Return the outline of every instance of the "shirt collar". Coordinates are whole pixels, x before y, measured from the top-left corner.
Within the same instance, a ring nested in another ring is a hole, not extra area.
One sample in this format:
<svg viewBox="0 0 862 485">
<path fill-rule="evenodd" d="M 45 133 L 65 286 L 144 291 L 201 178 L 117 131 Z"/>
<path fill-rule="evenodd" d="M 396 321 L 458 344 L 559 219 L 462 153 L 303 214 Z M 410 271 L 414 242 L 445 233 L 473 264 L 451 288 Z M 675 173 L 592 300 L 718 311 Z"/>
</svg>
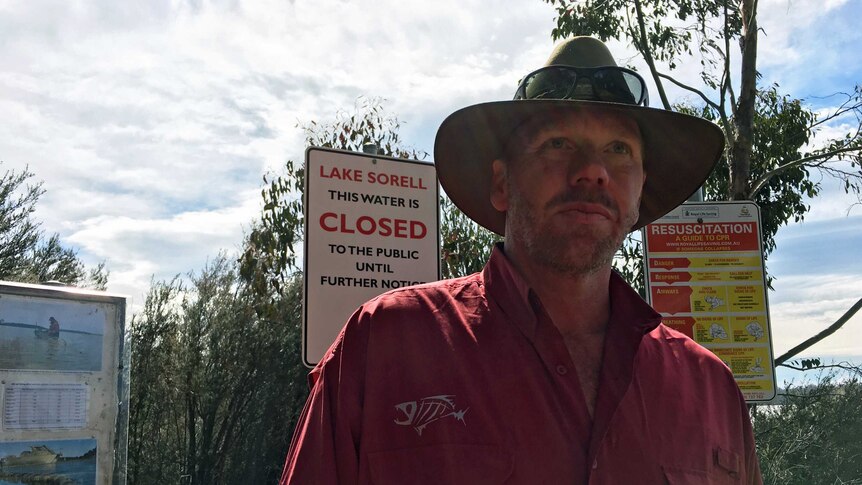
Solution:
<svg viewBox="0 0 862 485">
<path fill-rule="evenodd" d="M 517 325 L 522 332 L 532 341 L 534 336 L 537 319 L 537 309 L 531 302 L 538 303 L 538 299 L 520 273 L 514 267 L 506 256 L 503 249 L 503 243 L 497 243 L 483 271 L 483 279 L 485 283 L 487 293 L 508 318 Z"/>
<path fill-rule="evenodd" d="M 616 271 L 612 271 L 609 284 L 610 304 L 609 326 L 617 322 L 626 322 L 632 330 L 642 335 L 650 332 L 660 324 L 661 317 Z"/>
<path fill-rule="evenodd" d="M 503 243 L 497 243 L 483 271 L 483 277 L 486 291 L 500 308 L 520 329 L 528 338 L 533 339 L 537 322 L 537 315 L 541 308 L 541 303 L 526 281 L 505 255 Z M 611 310 L 607 329 L 627 330 L 639 335 L 643 335 L 655 329 L 660 323 L 660 315 L 635 292 L 616 271 L 612 271 L 609 283 Z"/>
</svg>

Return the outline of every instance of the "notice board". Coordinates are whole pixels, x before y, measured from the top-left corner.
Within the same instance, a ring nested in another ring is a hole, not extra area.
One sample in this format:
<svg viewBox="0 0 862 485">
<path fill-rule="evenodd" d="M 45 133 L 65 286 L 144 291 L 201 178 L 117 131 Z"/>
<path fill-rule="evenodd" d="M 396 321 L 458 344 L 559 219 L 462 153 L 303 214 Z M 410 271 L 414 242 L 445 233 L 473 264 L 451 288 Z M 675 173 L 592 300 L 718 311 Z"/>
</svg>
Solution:
<svg viewBox="0 0 862 485">
<path fill-rule="evenodd" d="M 775 396 L 775 378 L 765 270 L 762 255 L 759 208 L 752 202 L 713 202 L 709 203 L 686 203 L 644 228 L 645 263 L 649 303 L 663 316 L 664 324 L 687 335 L 717 355 L 731 370 L 747 401 L 767 401 Z"/>
<path fill-rule="evenodd" d="M 0 427 L 0 483 L 75 483 L 85 485 L 125 484 L 128 419 L 129 359 L 125 328 L 126 298 L 101 292 L 64 287 L 0 282 Z"/>
<path fill-rule="evenodd" d="M 440 268 L 438 186 L 433 163 L 338 150 L 311 147 L 306 151 L 305 208 L 303 360 L 308 367 L 316 365 L 333 342 L 352 313 L 364 302 L 387 291 L 439 279 Z"/>
</svg>

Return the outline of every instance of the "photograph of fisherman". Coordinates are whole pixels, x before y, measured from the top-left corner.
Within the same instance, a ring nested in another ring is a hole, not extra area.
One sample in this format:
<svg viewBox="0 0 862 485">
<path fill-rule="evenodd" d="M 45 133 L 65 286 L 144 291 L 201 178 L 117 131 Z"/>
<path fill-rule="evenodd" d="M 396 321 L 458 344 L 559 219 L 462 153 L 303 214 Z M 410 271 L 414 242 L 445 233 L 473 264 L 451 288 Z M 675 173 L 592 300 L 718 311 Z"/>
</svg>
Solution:
<svg viewBox="0 0 862 485">
<path fill-rule="evenodd" d="M 101 370 L 105 328 L 112 315 L 107 305 L 99 303 L 80 303 L 73 301 L 44 298 L 25 295 L 3 293 L 0 297 L 0 370 L 32 370 L 74 372 L 91 372 Z"/>
</svg>

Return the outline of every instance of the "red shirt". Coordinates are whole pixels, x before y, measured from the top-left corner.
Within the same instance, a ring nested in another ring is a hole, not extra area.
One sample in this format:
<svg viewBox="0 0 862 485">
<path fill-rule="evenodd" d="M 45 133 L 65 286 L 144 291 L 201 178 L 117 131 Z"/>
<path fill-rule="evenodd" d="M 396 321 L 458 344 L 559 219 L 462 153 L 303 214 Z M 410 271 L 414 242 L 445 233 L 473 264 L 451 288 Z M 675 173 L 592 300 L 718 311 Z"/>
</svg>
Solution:
<svg viewBox="0 0 862 485">
<path fill-rule="evenodd" d="M 366 303 L 353 315 L 330 350 L 309 376 L 313 388 L 293 438 L 282 478 L 282 484 L 568 484 L 761 483 L 747 407 L 728 368 L 711 353 L 687 337 L 660 324 L 660 316 L 614 273 L 610 282 L 611 314 L 607 330 L 594 417 L 591 421 L 574 367 L 562 337 L 527 286 L 498 247 L 483 271 L 470 276 L 391 291 Z"/>
</svg>

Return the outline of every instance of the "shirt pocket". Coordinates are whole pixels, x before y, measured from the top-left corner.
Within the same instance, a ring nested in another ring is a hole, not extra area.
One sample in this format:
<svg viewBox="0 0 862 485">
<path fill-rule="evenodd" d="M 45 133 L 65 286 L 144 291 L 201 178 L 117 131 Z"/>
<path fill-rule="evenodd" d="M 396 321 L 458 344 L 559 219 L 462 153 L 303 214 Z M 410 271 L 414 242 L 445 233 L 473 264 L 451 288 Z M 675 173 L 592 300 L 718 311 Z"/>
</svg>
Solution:
<svg viewBox="0 0 862 485">
<path fill-rule="evenodd" d="M 513 472 L 513 457 L 507 450 L 495 445 L 455 444 L 435 444 L 426 446 L 374 452 L 368 454 L 372 484 L 377 485 L 389 485 L 410 483 L 416 485 L 462 484 L 467 485 L 495 485 L 504 483 Z"/>
<path fill-rule="evenodd" d="M 739 484 L 739 472 L 740 462 L 739 455 L 734 452 L 717 447 L 712 451 L 713 465 L 709 470 L 700 470 L 674 466 L 663 466 L 662 469 L 667 485 L 692 485 L 696 484 L 711 485 L 734 485 Z"/>
</svg>

